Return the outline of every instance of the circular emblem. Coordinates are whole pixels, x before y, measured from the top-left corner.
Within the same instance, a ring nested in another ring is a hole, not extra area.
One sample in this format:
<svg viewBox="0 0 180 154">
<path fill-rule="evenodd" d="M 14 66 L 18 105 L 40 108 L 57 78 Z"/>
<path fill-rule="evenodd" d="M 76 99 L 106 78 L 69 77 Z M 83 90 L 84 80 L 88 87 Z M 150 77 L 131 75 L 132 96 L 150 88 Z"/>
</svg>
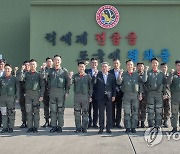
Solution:
<svg viewBox="0 0 180 154">
<path fill-rule="evenodd" d="M 153 146 L 159 144 L 162 140 L 163 137 L 161 127 L 156 128 L 158 127 L 151 127 L 153 128 L 149 128 L 145 131 L 144 136 L 144 138 L 147 143 L 148 146 Z"/>
<path fill-rule="evenodd" d="M 102 28 L 109 29 L 114 27 L 118 24 L 120 16 L 118 10 L 114 7 L 110 5 L 105 5 L 101 7 L 100 7 L 96 14 L 96 20 L 100 27 L 101 26 Z"/>
</svg>

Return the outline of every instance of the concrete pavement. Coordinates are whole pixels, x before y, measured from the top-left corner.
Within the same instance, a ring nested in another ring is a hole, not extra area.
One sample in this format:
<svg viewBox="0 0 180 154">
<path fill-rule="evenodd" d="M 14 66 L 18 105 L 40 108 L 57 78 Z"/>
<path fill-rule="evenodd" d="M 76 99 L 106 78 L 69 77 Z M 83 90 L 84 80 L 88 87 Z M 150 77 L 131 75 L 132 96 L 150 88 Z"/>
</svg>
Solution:
<svg viewBox="0 0 180 154">
<path fill-rule="evenodd" d="M 0 154 L 61 154 L 118 154 L 122 153 L 123 154 L 135 154 L 133 153 L 142 154 L 161 154 L 159 153 L 168 154 L 176 154 L 180 153 L 180 140 L 176 141 L 171 138 L 169 141 L 165 133 L 172 129 L 170 128 L 163 129 L 163 140 L 159 144 L 152 147 L 149 147 L 144 139 L 144 132 L 147 128 L 142 129 L 142 128 L 137 129 L 137 134 L 128 134 L 124 133 L 124 129 L 112 129 L 112 134 L 110 135 L 104 132 L 101 136 L 97 134 L 98 130 L 96 129 L 88 129 L 88 133 L 86 134 L 81 133 L 79 134 L 74 133 L 75 128 L 74 125 L 74 117 L 72 108 L 66 108 L 65 113 L 65 125 L 63 129 L 63 134 L 53 133 L 49 132 L 50 128 L 40 128 L 39 133 L 33 133 L 27 134 L 26 131 L 28 129 L 20 129 L 19 127 L 21 123 L 20 111 L 18 108 L 16 111 L 16 120 L 14 133 L 10 134 L 8 133 L 4 134 L 0 134 Z M 41 117 L 40 124 L 43 125 L 44 121 L 43 115 L 43 111 L 41 108 Z"/>
</svg>

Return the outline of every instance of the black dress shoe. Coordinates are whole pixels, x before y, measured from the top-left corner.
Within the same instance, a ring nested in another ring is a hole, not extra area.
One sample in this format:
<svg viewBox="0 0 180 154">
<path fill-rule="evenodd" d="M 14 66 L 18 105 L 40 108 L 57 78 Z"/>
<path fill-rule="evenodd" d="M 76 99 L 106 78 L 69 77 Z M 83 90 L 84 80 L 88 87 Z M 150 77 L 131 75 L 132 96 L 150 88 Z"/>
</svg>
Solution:
<svg viewBox="0 0 180 154">
<path fill-rule="evenodd" d="M 177 128 L 175 127 L 174 126 L 171 132 L 174 133 L 178 132 L 177 131 Z"/>
<path fill-rule="evenodd" d="M 109 134 L 111 134 L 112 133 L 110 129 L 108 129 L 105 131 Z"/>
<path fill-rule="evenodd" d="M 141 121 L 141 128 L 145 128 L 145 126 L 144 121 Z"/>
<path fill-rule="evenodd" d="M 11 133 L 13 133 L 13 128 L 9 128 L 8 132 Z"/>
<path fill-rule="evenodd" d="M 56 131 L 59 133 L 62 133 L 62 128 L 61 127 L 57 127 Z"/>
<path fill-rule="evenodd" d="M 77 133 L 81 132 L 81 129 L 77 129 L 73 132 Z"/>
<path fill-rule="evenodd" d="M 27 127 L 26 123 L 21 123 L 23 124 L 19 127 L 22 128 L 26 128 Z"/>
<path fill-rule="evenodd" d="M 131 132 L 130 128 L 127 128 L 125 132 L 126 133 L 130 133 Z"/>
<path fill-rule="evenodd" d="M 100 129 L 98 132 L 98 134 L 102 134 L 103 133 L 103 129 Z"/>
<path fill-rule="evenodd" d="M 53 126 L 50 130 L 50 132 L 56 132 L 57 131 L 57 127 Z"/>
<path fill-rule="evenodd" d="M 37 128 L 33 128 L 33 132 L 36 133 L 38 132 L 38 129 Z"/>
<path fill-rule="evenodd" d="M 134 128 L 132 128 L 131 131 L 132 133 L 136 133 L 136 129 Z"/>
<path fill-rule="evenodd" d="M 82 131 L 83 133 L 87 133 L 87 129 L 83 128 Z"/>
<path fill-rule="evenodd" d="M 3 128 L 1 132 L 1 133 L 5 133 L 8 132 L 8 128 Z"/>
<path fill-rule="evenodd" d="M 94 130 L 95 129 L 97 129 L 100 128 L 96 125 L 93 125 Z"/>
<path fill-rule="evenodd" d="M 29 128 L 27 131 L 27 133 L 33 132 L 35 130 L 33 128 Z"/>
</svg>

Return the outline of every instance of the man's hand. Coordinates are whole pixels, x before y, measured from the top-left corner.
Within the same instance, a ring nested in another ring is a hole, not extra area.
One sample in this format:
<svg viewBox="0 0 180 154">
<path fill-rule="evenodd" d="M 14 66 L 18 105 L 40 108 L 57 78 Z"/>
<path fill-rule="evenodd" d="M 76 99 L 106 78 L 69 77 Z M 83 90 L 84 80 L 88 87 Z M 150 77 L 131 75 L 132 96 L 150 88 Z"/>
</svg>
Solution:
<svg viewBox="0 0 180 154">
<path fill-rule="evenodd" d="M 19 103 L 19 100 L 17 99 L 16 98 L 15 103 Z"/>
<path fill-rule="evenodd" d="M 116 101 L 115 100 L 115 97 L 112 97 L 112 102 Z"/>
<path fill-rule="evenodd" d="M 174 74 L 175 70 L 173 69 L 171 69 L 171 74 Z"/>
<path fill-rule="evenodd" d="M 22 65 L 21 70 L 22 71 L 24 71 L 25 67 L 25 65 Z"/>
<path fill-rule="evenodd" d="M 98 70 L 96 68 L 94 71 L 94 76 L 96 77 L 98 73 Z"/>
<path fill-rule="evenodd" d="M 89 101 L 90 102 L 92 102 L 92 98 L 90 96 Z"/>
<path fill-rule="evenodd" d="M 39 100 L 40 102 L 43 101 L 43 97 L 40 97 Z"/>
<path fill-rule="evenodd" d="M 121 78 L 124 71 L 125 70 L 121 69 L 119 74 L 119 78 Z"/>
<path fill-rule="evenodd" d="M 15 67 L 14 70 L 14 72 L 17 72 L 19 68 L 17 67 Z"/>
<path fill-rule="evenodd" d="M 145 69 L 145 71 L 148 71 L 149 70 L 149 66 L 146 66 Z"/>
<path fill-rule="evenodd" d="M 69 78 L 72 79 L 74 72 L 70 71 L 72 72 L 69 72 Z"/>
</svg>

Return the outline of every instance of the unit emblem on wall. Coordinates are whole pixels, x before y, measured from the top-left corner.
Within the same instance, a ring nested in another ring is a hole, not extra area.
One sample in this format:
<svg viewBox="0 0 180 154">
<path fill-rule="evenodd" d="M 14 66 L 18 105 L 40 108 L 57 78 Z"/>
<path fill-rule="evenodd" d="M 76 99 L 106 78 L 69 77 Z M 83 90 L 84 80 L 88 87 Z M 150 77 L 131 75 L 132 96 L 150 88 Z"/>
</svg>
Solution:
<svg viewBox="0 0 180 154">
<path fill-rule="evenodd" d="M 96 20 L 100 27 L 101 26 L 102 28 L 109 29 L 114 27 L 118 24 L 120 17 L 118 10 L 113 6 L 109 5 L 105 5 L 101 7 L 100 7 L 97 12 L 96 15 Z"/>
</svg>

